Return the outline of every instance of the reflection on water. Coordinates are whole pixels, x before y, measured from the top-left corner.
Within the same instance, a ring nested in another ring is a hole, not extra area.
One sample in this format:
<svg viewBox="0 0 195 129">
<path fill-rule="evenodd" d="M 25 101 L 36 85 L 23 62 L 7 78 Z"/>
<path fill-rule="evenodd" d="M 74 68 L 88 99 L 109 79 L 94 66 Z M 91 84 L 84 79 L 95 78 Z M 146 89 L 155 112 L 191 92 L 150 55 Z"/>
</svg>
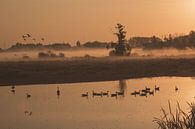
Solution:
<svg viewBox="0 0 195 129">
<path fill-rule="evenodd" d="M 119 80 L 119 88 L 120 92 L 123 92 L 124 91 L 125 93 L 127 85 L 126 84 L 126 80 Z"/>
<path fill-rule="evenodd" d="M 191 78 L 168 78 L 164 77 L 162 78 L 152 78 L 136 79 L 106 82 L 79 83 L 71 84 L 49 85 L 23 86 L 16 87 L 13 89 L 10 87 L 0 87 L 0 128 L 5 129 L 66 129 L 117 129 L 149 129 L 157 127 L 152 122 L 154 117 L 159 117 L 161 114 L 160 108 L 163 107 L 167 110 L 167 103 L 170 99 L 173 110 L 178 100 L 180 103 L 182 109 L 187 110 L 188 108 L 186 102 L 193 102 L 195 94 L 195 81 Z M 155 89 L 155 85 L 160 87 L 160 91 L 154 92 L 154 96 L 147 93 L 147 97 L 137 96 L 131 95 L 131 93 L 149 88 L 151 92 Z M 120 99 L 116 99 L 110 95 L 115 93 L 125 91 L 125 96 Z M 102 96 L 93 96 L 93 90 L 96 94 L 101 92 Z M 82 97 L 82 94 L 87 95 L 88 92 L 88 97 Z M 178 91 L 174 90 L 177 85 Z M 109 96 L 105 95 L 109 91 Z"/>
</svg>

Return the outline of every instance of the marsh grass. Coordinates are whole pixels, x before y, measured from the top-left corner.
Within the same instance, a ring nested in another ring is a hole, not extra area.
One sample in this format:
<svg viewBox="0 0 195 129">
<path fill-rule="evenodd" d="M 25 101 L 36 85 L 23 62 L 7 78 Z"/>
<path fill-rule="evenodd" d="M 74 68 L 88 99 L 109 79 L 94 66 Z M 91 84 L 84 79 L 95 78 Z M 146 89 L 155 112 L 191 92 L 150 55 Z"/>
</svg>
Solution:
<svg viewBox="0 0 195 129">
<path fill-rule="evenodd" d="M 181 108 L 178 102 L 177 105 L 175 115 L 173 114 L 170 102 L 169 100 L 168 105 L 169 110 L 168 112 L 163 108 L 161 108 L 163 115 L 158 118 L 154 118 L 153 122 L 157 124 L 159 129 L 195 129 L 195 105 L 192 103 L 187 103 L 190 109 L 189 112 L 185 113 Z"/>
</svg>

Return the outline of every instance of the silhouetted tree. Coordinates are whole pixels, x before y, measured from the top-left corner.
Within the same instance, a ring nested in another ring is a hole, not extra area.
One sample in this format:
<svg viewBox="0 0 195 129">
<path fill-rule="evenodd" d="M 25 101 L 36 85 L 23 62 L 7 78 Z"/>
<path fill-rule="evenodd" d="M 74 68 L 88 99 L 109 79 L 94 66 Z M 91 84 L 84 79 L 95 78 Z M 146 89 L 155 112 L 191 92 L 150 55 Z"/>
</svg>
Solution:
<svg viewBox="0 0 195 129">
<path fill-rule="evenodd" d="M 169 35 L 169 41 L 172 42 L 173 38 L 173 37 L 170 33 Z"/>
<path fill-rule="evenodd" d="M 164 39 L 165 42 L 168 42 L 169 39 L 165 36 Z"/>
<path fill-rule="evenodd" d="M 190 43 L 195 43 L 195 31 L 190 31 L 189 35 L 189 39 Z"/>
<path fill-rule="evenodd" d="M 118 38 L 118 42 L 115 47 L 115 50 L 111 51 L 110 54 L 111 55 L 121 56 L 125 56 L 130 55 L 131 49 L 131 48 L 126 42 L 126 38 L 125 40 L 126 35 L 126 31 L 123 29 L 126 28 L 122 25 L 118 23 L 115 28 L 118 30 L 116 31 L 118 32 L 114 33 L 117 37 Z"/>
</svg>

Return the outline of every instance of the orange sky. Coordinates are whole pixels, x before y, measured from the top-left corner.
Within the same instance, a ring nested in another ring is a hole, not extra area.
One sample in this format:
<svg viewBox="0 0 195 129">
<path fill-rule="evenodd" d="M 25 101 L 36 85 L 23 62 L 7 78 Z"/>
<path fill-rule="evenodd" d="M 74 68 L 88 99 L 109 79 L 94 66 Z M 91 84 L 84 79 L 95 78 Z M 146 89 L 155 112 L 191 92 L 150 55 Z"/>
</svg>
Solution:
<svg viewBox="0 0 195 129">
<path fill-rule="evenodd" d="M 87 41 L 99 40 L 100 41 L 106 41 L 117 40 L 113 34 L 115 24 L 119 22 L 126 26 L 128 37 L 133 36 L 150 36 L 154 34 L 161 36 L 164 34 L 172 33 L 172 34 L 176 33 L 180 34 L 183 33 L 187 33 L 191 30 L 195 30 L 195 0 L 0 0 L 0 47 L 4 47 L 4 42 L 8 46 L 15 42 L 22 42 L 21 34 L 30 33 L 36 38 L 39 39 L 42 37 L 46 37 L 46 42 L 69 42 L 74 45 L 78 39 L 82 42 Z"/>
</svg>

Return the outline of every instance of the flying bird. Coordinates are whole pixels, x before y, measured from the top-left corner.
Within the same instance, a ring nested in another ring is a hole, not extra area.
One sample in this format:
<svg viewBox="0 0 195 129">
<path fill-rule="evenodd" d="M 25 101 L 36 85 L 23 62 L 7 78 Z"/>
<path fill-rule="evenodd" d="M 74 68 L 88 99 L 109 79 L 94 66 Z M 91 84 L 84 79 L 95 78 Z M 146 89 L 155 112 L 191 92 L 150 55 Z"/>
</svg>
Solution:
<svg viewBox="0 0 195 129">
<path fill-rule="evenodd" d="M 27 36 L 26 35 L 22 35 L 23 40 L 26 41 Z"/>
<path fill-rule="evenodd" d="M 31 35 L 29 34 L 25 34 L 28 36 L 26 37 L 31 37 Z"/>
<path fill-rule="evenodd" d="M 42 41 L 46 40 L 44 39 L 46 38 L 41 38 Z"/>
</svg>

